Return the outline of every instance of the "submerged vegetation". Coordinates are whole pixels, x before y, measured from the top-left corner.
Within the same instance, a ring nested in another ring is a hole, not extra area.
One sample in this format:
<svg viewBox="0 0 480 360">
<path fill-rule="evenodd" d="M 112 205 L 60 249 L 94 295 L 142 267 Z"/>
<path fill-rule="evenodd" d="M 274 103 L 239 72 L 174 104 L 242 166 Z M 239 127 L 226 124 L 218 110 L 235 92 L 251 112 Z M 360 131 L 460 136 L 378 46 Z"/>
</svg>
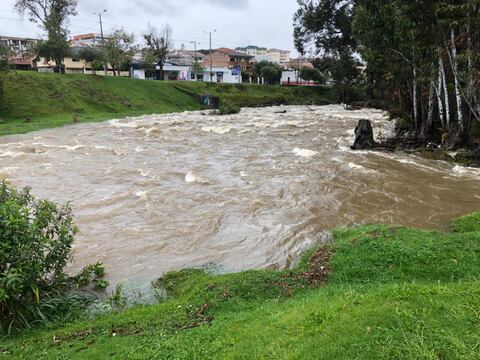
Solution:
<svg viewBox="0 0 480 360">
<path fill-rule="evenodd" d="M 27 72 L 9 72 L 4 77 L 5 101 L 3 105 L 4 110 L 0 115 L 3 121 L 0 125 L 0 135 L 20 133 L 79 122 L 99 121 L 116 117 L 141 115 L 145 114 L 177 112 L 203 109 L 201 98 L 205 95 L 216 97 L 223 103 L 235 108 L 247 106 L 318 104 L 320 105 L 334 103 L 335 99 L 330 89 L 324 88 L 297 88 L 243 84 L 222 84 L 198 82 L 161 82 L 97 76 L 46 74 Z"/>
<path fill-rule="evenodd" d="M 212 275 L 200 270 L 185 270 L 167 274 L 154 285 L 167 291 L 167 299 L 160 298 L 157 305 L 140 306 L 78 322 L 55 324 L 48 329 L 31 331 L 20 336 L 5 338 L 1 346 L 2 353 L 11 358 L 59 358 L 96 359 L 120 356 L 125 359 L 286 358 L 299 359 L 446 358 L 473 359 L 477 357 L 480 338 L 478 310 L 480 306 L 480 285 L 477 280 L 480 269 L 480 235 L 479 214 L 474 214 L 455 221 L 450 233 L 411 229 L 398 226 L 374 225 L 333 231 L 334 241 L 306 254 L 295 269 L 284 271 L 252 271 L 223 275 Z M 123 301 L 118 294 L 112 301 Z"/>
</svg>

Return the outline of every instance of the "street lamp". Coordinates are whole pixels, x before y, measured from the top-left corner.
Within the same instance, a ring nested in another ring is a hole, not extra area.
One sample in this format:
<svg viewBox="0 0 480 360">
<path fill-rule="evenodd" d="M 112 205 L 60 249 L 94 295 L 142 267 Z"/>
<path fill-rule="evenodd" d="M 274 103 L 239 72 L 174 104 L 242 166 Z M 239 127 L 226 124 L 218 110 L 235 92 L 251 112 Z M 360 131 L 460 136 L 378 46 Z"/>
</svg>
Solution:
<svg viewBox="0 0 480 360">
<path fill-rule="evenodd" d="M 210 53 L 210 82 L 213 82 L 213 67 L 212 50 L 212 34 L 218 31 L 216 28 L 215 30 L 211 31 L 204 31 L 204 33 L 208 33 L 209 35 Z"/>
<path fill-rule="evenodd" d="M 102 46 L 104 49 L 105 51 L 105 43 L 103 31 L 102 14 L 107 12 L 107 9 L 102 10 L 104 11 L 98 12 L 93 12 L 94 15 L 98 15 L 99 17 L 100 28 L 101 32 L 101 36 Z M 107 68 L 107 64 L 105 62 L 104 66 L 105 76 L 107 76 L 108 72 Z"/>
</svg>

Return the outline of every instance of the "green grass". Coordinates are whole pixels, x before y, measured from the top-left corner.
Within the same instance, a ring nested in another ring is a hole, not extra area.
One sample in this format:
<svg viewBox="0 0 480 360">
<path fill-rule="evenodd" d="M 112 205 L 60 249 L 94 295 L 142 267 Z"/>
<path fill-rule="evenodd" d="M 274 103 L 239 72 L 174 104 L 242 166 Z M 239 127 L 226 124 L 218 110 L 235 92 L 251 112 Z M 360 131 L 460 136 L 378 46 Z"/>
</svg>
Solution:
<svg viewBox="0 0 480 360">
<path fill-rule="evenodd" d="M 480 359 L 480 242 L 479 213 L 454 222 L 452 234 L 381 225 L 374 225 L 334 231 L 335 240 L 332 244 L 306 254 L 295 270 L 281 272 L 253 271 L 214 276 L 199 270 L 185 270 L 168 274 L 158 281 L 167 291 L 170 298 L 156 305 L 134 307 L 126 311 L 66 324 L 60 324 L 4 339 L 0 344 L 0 354 L 13 359 L 102 359 L 111 358 L 134 359 Z M 313 284 L 315 271 L 327 271 L 327 277 Z"/>
<path fill-rule="evenodd" d="M 0 135 L 20 133 L 71 124 L 75 113 L 79 122 L 99 121 L 119 117 L 158 113 L 168 113 L 203 109 L 200 100 L 201 95 L 208 94 L 219 97 L 220 102 L 241 106 L 256 106 L 282 104 L 325 104 L 334 102 L 332 91 L 328 89 L 294 88 L 240 84 L 236 85 L 193 82 L 161 82 L 97 76 L 46 74 L 31 72 L 11 72 L 6 75 L 5 84 L 5 109 L 1 115 L 5 123 L 0 123 Z"/>
</svg>

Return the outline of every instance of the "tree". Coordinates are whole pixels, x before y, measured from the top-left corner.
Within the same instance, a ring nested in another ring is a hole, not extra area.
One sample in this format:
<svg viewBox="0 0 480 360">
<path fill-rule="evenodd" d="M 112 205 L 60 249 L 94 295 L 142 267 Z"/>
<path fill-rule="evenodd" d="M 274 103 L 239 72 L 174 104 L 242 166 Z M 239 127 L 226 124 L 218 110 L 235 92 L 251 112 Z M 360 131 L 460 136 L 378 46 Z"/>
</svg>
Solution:
<svg viewBox="0 0 480 360">
<path fill-rule="evenodd" d="M 272 85 L 277 83 L 277 82 L 281 77 L 281 73 L 278 68 L 270 65 L 266 66 L 264 66 L 261 70 L 261 75 L 265 80 L 268 84 Z"/>
<path fill-rule="evenodd" d="M 56 71 L 65 72 L 63 63 L 63 59 L 70 55 L 70 47 L 67 38 L 68 32 L 66 28 L 68 17 L 76 15 L 77 0 L 16 0 L 15 7 L 18 13 L 23 14 L 27 13 L 31 22 L 38 23 L 47 35 L 47 40 L 39 43 L 36 49 L 38 56 L 44 57 L 48 60 L 54 60 L 56 65 Z"/>
<path fill-rule="evenodd" d="M 478 0 L 318 0 L 299 0 L 299 9 L 295 16 L 295 44 L 297 48 L 310 49 L 321 59 L 328 58 L 328 61 L 318 61 L 318 66 L 327 66 L 336 86 L 342 88 L 343 98 L 365 79 L 368 98 L 381 100 L 395 117 L 403 118 L 409 125 L 408 130 L 426 144 L 432 140 L 450 146 L 470 145 L 472 138 L 472 121 L 480 121 L 480 5 Z M 361 77 L 357 69 L 356 54 L 360 54 L 367 66 Z"/>
<path fill-rule="evenodd" d="M 199 72 L 200 73 L 203 73 L 205 69 L 204 66 L 200 63 L 196 61 L 192 64 L 192 70 L 195 76 L 196 81 L 198 77 Z"/>
<path fill-rule="evenodd" d="M 261 61 L 256 64 L 254 70 L 254 75 L 258 78 L 264 78 L 270 84 L 274 84 L 280 81 L 282 74 L 282 68 L 278 64 L 268 61 Z M 264 72 L 265 67 L 268 69 Z"/>
<path fill-rule="evenodd" d="M 304 80 L 309 81 L 307 82 L 313 81 L 319 83 L 323 83 L 324 81 L 324 77 L 320 70 L 316 68 L 304 67 L 300 70 L 300 77 Z"/>
<path fill-rule="evenodd" d="M 95 72 L 103 69 L 105 61 L 105 55 L 104 50 L 97 47 L 85 47 L 80 49 L 78 56 L 80 58 L 91 64 L 94 76 L 97 73 Z"/>
<path fill-rule="evenodd" d="M 172 29 L 168 24 L 163 26 L 160 34 L 155 27 L 150 27 L 150 28 L 144 38 L 148 47 L 148 55 L 144 60 L 147 64 L 147 60 L 152 63 L 150 65 L 157 65 L 158 67 L 155 72 L 156 80 L 164 80 L 163 69 L 165 64 L 168 56 L 169 51 L 172 46 Z"/>
<path fill-rule="evenodd" d="M 9 53 L 8 48 L 4 46 L 0 42 L 0 114 L 4 111 L 5 107 L 4 94 L 4 79 L 5 73 L 9 70 L 9 66 L 8 57 Z"/>
<path fill-rule="evenodd" d="M 113 71 L 114 76 L 116 76 L 118 72 L 130 66 L 135 51 L 134 42 L 134 35 L 126 33 L 123 29 L 115 29 L 109 37 L 105 44 L 105 62 L 111 66 Z"/>
<path fill-rule="evenodd" d="M 354 36 L 352 25 L 356 1 L 352 0 L 322 0 L 318 1 L 306 0 L 298 0 L 299 7 L 294 17 L 294 40 L 296 48 L 303 54 L 309 49 L 318 64 L 322 64 L 321 77 L 321 83 L 324 79 L 322 73 L 330 73 L 336 88 L 343 102 L 348 102 L 348 97 L 343 94 L 353 92 L 350 88 L 356 81 L 350 78 L 353 73 L 350 67 L 343 73 L 337 65 L 345 64 L 347 59 L 352 59 L 357 49 L 357 42 Z M 313 74 L 306 70 L 305 78 L 301 76 L 304 80 L 310 81 Z"/>
</svg>

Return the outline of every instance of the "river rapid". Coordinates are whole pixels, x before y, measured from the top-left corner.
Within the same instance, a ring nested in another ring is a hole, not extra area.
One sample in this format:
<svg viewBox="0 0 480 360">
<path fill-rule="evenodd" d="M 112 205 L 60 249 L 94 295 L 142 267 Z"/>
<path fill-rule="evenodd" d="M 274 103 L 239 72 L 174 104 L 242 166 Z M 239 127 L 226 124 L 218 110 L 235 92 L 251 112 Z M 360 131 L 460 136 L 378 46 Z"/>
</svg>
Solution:
<svg viewBox="0 0 480 360">
<path fill-rule="evenodd" d="M 74 262 L 69 268 L 73 273 L 87 264 L 101 260 L 107 267 L 107 280 L 132 284 L 150 281 L 167 271 L 190 267 L 208 266 L 223 271 L 265 268 L 280 269 L 292 266 L 303 250 L 326 240 L 329 229 L 367 223 L 390 223 L 436 229 L 446 229 L 453 217 L 480 210 L 480 171 L 400 153 L 352 151 L 348 147 L 353 141 L 353 130 L 359 119 L 371 119 L 377 137 L 390 135 L 394 126 L 383 112 L 375 110 L 346 111 L 340 106 L 300 107 L 244 108 L 240 114 L 228 116 L 203 115 L 199 112 L 146 116 L 78 125 L 0 138 L 0 176 L 19 186 L 31 186 L 34 194 L 59 202 L 71 202 L 80 231 L 74 246 Z"/>
</svg>

